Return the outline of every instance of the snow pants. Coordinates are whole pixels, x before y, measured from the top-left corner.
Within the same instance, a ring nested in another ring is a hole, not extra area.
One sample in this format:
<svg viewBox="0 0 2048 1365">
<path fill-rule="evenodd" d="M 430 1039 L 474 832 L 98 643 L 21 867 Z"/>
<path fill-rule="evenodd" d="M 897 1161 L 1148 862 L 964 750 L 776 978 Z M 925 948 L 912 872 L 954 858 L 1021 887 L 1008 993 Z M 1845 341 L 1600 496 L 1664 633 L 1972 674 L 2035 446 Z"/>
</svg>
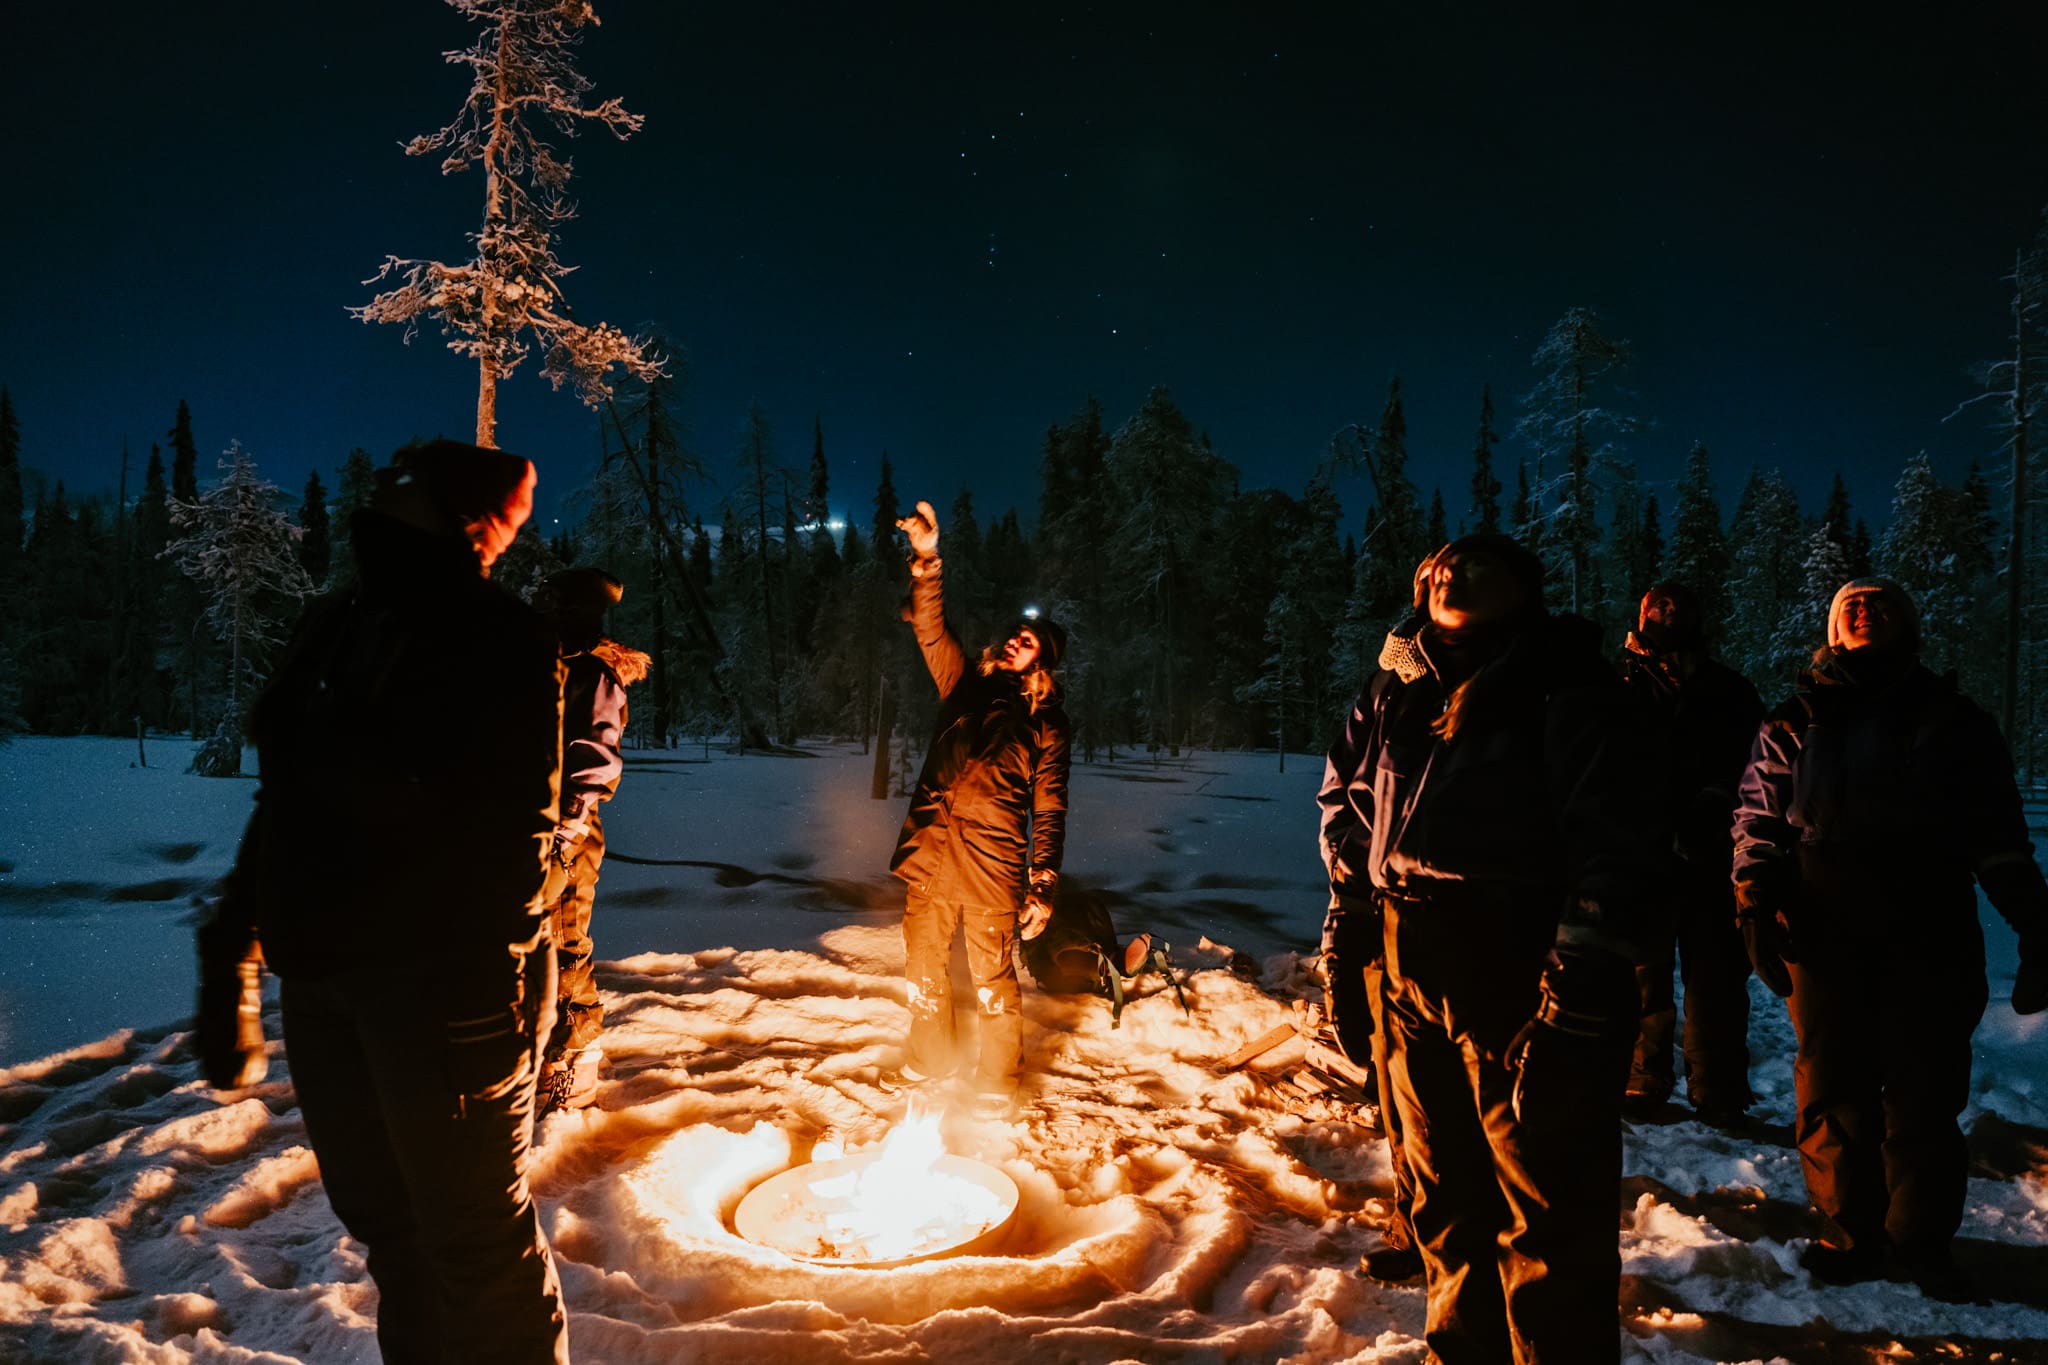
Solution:
<svg viewBox="0 0 2048 1365">
<path fill-rule="evenodd" d="M 1732 886 L 1726 875 L 1705 878 L 1687 863 L 1671 882 L 1676 911 L 1674 951 L 1636 969 L 1642 1012 L 1628 1089 L 1659 1097 L 1670 1096 L 1675 1086 L 1673 1054 L 1679 1012 L 1673 988 L 1673 957 L 1684 988 L 1683 1051 L 1689 1100 L 1694 1108 L 1746 1109 L 1754 1098 L 1748 1082 L 1749 960 L 1736 922 Z"/>
<path fill-rule="evenodd" d="M 1391 1093 L 1386 1002 L 1386 974 L 1383 961 L 1374 961 L 1363 970 L 1374 1031 L 1370 1046 L 1394 1189 L 1392 1214 L 1382 1233 L 1387 1246 L 1410 1249 L 1416 1244 L 1410 1218 L 1415 1193 L 1405 1158 L 1401 1121 Z"/>
<path fill-rule="evenodd" d="M 1403 1157 L 1414 1191 L 1410 1218 L 1427 1285 L 1426 1342 L 1441 1365 L 1477 1365 L 1615 1362 L 1620 1353 L 1617 1195 L 1621 1173 L 1620 1108 L 1630 1039 L 1622 1029 L 1601 1040 L 1551 1039 L 1546 1045 L 1582 1048 L 1579 1065 L 1547 1066 L 1515 1116 L 1516 1071 L 1502 1058 L 1514 1031 L 1535 1012 L 1543 943 L 1515 943 L 1525 927 L 1496 916 L 1410 902 L 1386 908 L 1388 949 L 1385 1011 L 1389 1080 L 1403 1139 Z"/>
<path fill-rule="evenodd" d="M 1014 955 L 1017 931 L 1017 911 L 965 906 L 944 897 L 911 892 L 906 901 L 904 929 L 910 1020 L 905 1065 L 926 1076 L 945 1075 L 959 1065 L 950 977 L 951 942 L 964 927 L 967 962 L 979 1017 L 975 1086 L 984 1092 L 1014 1094 L 1020 1078 L 1022 1034 L 1021 995 Z"/>
<path fill-rule="evenodd" d="M 1391 1096 L 1385 1011 L 1386 979 L 1382 919 L 1376 904 L 1363 898 L 1344 898 L 1334 901 L 1326 916 L 1320 948 L 1327 987 L 1326 1008 L 1341 1049 L 1356 1063 L 1369 1056 L 1379 1094 L 1382 1128 L 1388 1144 L 1394 1192 L 1392 1217 L 1382 1232 L 1387 1246 L 1412 1249 L 1414 1242 L 1408 1218 L 1414 1190 L 1402 1154 L 1401 1124 Z"/>
<path fill-rule="evenodd" d="M 430 969 L 377 967 L 312 979 L 286 978 L 281 995 L 286 1051 L 299 1104 L 328 1198 L 347 1232 L 366 1247 L 368 1271 L 378 1287 L 377 1332 L 383 1359 L 391 1365 L 467 1361 L 558 1363 L 568 1361 L 566 1320 L 556 1273 L 526 1181 L 540 1044 L 553 1020 L 553 953 L 545 946 L 528 955 L 521 982 L 527 1007 L 518 1028 L 478 1041 L 453 1041 L 443 1014 L 444 979 Z M 473 1092 L 458 1107 L 457 1086 Z"/>
<path fill-rule="evenodd" d="M 1958 1119 L 1969 1098 L 1973 1033 L 1988 1003 L 1982 931 L 1970 882 L 1919 888 L 1899 884 L 1897 864 L 1808 845 L 1801 850 L 1802 898 L 1795 929 L 1799 961 L 1788 964 L 1794 989 L 1788 1003 L 1799 1044 L 1795 1063 L 1796 1135 L 1809 1196 L 1830 1224 L 1830 1240 L 1843 1247 L 1891 1244 L 1911 1256 L 1946 1250 L 1961 1223 L 1966 1197 L 1968 1152 Z"/>
<path fill-rule="evenodd" d="M 587 834 L 567 848 L 572 860 L 570 868 L 553 870 L 545 893 L 558 967 L 557 1018 L 546 1048 L 546 1057 L 552 1062 L 595 1042 L 602 1032 L 603 1006 L 593 978 L 594 946 L 590 930 L 594 896 L 605 852 L 605 839 L 601 819 L 593 812 Z"/>
</svg>

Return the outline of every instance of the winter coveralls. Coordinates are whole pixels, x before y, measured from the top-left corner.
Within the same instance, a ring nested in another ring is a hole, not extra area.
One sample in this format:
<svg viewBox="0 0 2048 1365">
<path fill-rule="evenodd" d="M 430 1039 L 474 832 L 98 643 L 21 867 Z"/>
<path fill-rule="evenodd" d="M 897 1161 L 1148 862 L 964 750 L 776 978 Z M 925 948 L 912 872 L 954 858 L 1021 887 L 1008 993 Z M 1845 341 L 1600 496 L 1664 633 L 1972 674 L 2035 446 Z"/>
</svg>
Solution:
<svg viewBox="0 0 2048 1365">
<path fill-rule="evenodd" d="M 1673 902 L 1676 937 L 1653 946 L 1638 975 L 1642 1015 L 1628 1091 L 1661 1101 L 1674 1090 L 1673 1049 L 1678 1011 L 1673 989 L 1674 952 L 1684 986 L 1685 1014 L 1683 1039 L 1688 1099 L 1695 1110 L 1732 1119 L 1753 1102 L 1748 1080 L 1749 962 L 1736 921 L 1727 875 L 1732 855 L 1728 828 L 1737 790 L 1764 707 L 1755 687 L 1737 672 L 1695 650 L 1653 650 L 1632 632 L 1623 660 L 1623 676 L 1666 736 L 1668 760 L 1662 773 L 1650 772 L 1649 796 L 1664 799 L 1673 837 L 1659 882 Z"/>
<path fill-rule="evenodd" d="M 940 560 L 912 561 L 911 625 L 941 699 L 937 724 L 890 867 L 908 886 L 904 927 L 910 1018 L 905 1066 L 928 1077 L 946 1074 L 956 1063 L 949 963 L 952 936 L 964 925 L 968 968 L 980 1011 L 975 1086 L 987 1094 L 1013 1094 L 1021 1073 L 1022 1024 L 1015 956 L 1017 917 L 1028 889 L 1050 896 L 1063 855 L 1071 740 L 1070 727 L 1056 692 L 1033 709 L 1018 673 L 971 664 L 944 618 Z"/>
<path fill-rule="evenodd" d="M 540 1047 L 552 1022 L 555 982 L 541 899 L 557 811 L 561 687 L 556 637 L 538 615 L 484 578 L 468 542 L 363 510 L 351 526 L 361 584 L 316 602 L 305 615 L 252 715 L 262 779 L 251 821 L 212 931 L 259 934 L 268 963 L 281 978 L 284 1040 L 298 1102 L 332 1208 L 366 1252 L 378 1291 L 377 1336 L 385 1361 L 566 1361 L 567 1339 L 559 1286 L 525 1178 Z"/>
<path fill-rule="evenodd" d="M 614 795 L 624 768 L 620 745 L 628 719 L 627 688 L 646 674 L 649 656 L 605 638 L 591 648 L 564 654 L 562 819 L 555 841 L 546 899 L 559 971 L 558 1018 L 546 1051 L 550 1060 L 573 1054 L 598 1039 L 602 1031 L 603 1007 L 593 979 L 592 907 L 605 851 L 605 835 L 598 807 Z"/>
<path fill-rule="evenodd" d="M 1318 797 L 1321 814 L 1320 846 L 1331 890 L 1320 947 L 1328 993 L 1328 1012 L 1344 1052 L 1355 1061 L 1369 1057 L 1379 1093 L 1382 1126 L 1387 1142 L 1394 1189 L 1393 1212 L 1381 1235 L 1388 1246 L 1407 1250 L 1415 1245 L 1409 1220 L 1414 1191 L 1403 1154 L 1399 1116 L 1391 1100 L 1385 1015 L 1385 961 L 1380 904 L 1363 871 L 1370 850 L 1361 842 L 1365 832 L 1353 808 L 1350 786 L 1357 776 L 1374 719 L 1375 699 L 1369 691 L 1356 700 L 1345 726 L 1326 757 L 1325 773 Z"/>
<path fill-rule="evenodd" d="M 1619 1353 L 1616 1193 L 1621 1171 L 1620 1102 L 1635 1012 L 1632 961 L 1641 949 L 1652 853 L 1667 838 L 1635 778 L 1647 736 L 1620 681 L 1598 655 L 1597 633 L 1585 621 L 1537 614 L 1473 673 L 1452 738 L 1433 729 L 1455 686 L 1425 649 L 1412 669 L 1375 674 L 1346 731 L 1360 759 L 1345 789 L 1358 832 L 1346 842 L 1381 901 L 1388 1078 L 1414 1192 L 1410 1219 L 1428 1285 L 1426 1341 L 1444 1364 L 1615 1360 Z"/>
<path fill-rule="evenodd" d="M 1888 1241 L 1908 1266 L 1945 1259 L 1964 1210 L 1968 1156 L 1957 1118 L 1968 1100 L 1972 1035 L 1988 1002 L 1985 952 L 1972 878 L 2022 937 L 2022 950 L 2048 939 L 2048 888 L 2034 859 L 2008 750 L 1989 716 L 1905 652 L 1822 650 L 1788 702 L 1773 710 L 1757 735 L 1734 817 L 1733 881 L 1743 916 L 1770 924 L 1790 979 L 1789 1009 L 1799 1042 L 1795 1066 L 1796 1134 L 1809 1195 L 1831 1224 L 1829 1241 L 1844 1251 L 1881 1254 Z"/>
</svg>

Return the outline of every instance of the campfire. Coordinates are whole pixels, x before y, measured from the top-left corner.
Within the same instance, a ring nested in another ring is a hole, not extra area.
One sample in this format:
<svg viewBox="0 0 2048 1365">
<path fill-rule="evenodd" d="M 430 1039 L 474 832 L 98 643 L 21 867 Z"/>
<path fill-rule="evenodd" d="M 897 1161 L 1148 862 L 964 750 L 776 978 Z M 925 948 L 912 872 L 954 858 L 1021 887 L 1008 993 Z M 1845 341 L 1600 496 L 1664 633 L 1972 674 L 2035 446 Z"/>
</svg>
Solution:
<svg viewBox="0 0 2048 1365">
<path fill-rule="evenodd" d="M 912 1115 L 872 1150 L 844 1157 L 823 1146 L 814 1161 L 776 1174 L 749 1192 L 736 1208 L 735 1225 L 742 1238 L 814 1264 L 879 1268 L 972 1251 L 993 1243 L 1015 1213 L 1019 1190 L 1006 1174 L 990 1165 L 945 1151 L 936 1115 Z"/>
</svg>

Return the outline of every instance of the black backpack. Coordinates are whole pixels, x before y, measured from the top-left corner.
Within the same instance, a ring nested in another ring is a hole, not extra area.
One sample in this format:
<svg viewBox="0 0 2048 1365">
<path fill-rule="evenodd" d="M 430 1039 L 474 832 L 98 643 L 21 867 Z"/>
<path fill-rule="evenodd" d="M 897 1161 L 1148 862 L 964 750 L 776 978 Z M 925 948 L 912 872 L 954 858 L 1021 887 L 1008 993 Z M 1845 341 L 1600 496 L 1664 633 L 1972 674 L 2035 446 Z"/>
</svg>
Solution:
<svg viewBox="0 0 2048 1365">
<path fill-rule="evenodd" d="M 1050 994 L 1104 996 L 1112 1002 L 1112 1028 L 1118 1027 L 1129 983 L 1148 969 L 1158 969 L 1173 987 L 1184 1013 L 1188 1011 L 1186 997 L 1170 965 L 1168 945 L 1142 933 L 1133 940 L 1129 951 L 1120 950 L 1114 925 L 1100 898 L 1067 883 L 1056 890 L 1052 915 L 1043 933 L 1022 943 L 1025 965 L 1040 988 Z"/>
</svg>

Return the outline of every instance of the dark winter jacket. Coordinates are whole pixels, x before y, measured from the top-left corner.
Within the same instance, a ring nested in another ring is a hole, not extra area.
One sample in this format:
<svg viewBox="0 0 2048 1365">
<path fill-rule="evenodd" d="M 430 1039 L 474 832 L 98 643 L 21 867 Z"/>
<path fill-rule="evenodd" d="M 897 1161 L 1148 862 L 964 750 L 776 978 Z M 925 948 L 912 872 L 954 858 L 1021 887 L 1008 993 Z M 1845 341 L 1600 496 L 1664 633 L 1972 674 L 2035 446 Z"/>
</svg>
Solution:
<svg viewBox="0 0 2048 1365">
<path fill-rule="evenodd" d="M 1002 669 L 986 672 L 971 664 L 945 620 L 938 562 L 930 561 L 913 574 L 911 620 L 921 651 L 941 697 L 937 725 L 890 868 L 916 891 L 987 909 L 1018 909 L 1032 873 L 1058 873 L 1063 854 L 1072 732 L 1056 692 L 1033 711 L 1016 674 Z"/>
<path fill-rule="evenodd" d="M 1544 617 L 1533 623 L 1473 679 L 1460 730 L 1448 741 L 1430 729 L 1447 704 L 1446 689 L 1432 666 L 1408 682 L 1386 669 L 1374 675 L 1330 753 L 1322 796 L 1322 847 L 1335 885 L 1369 883 L 1377 892 L 1452 916 L 1466 906 L 1513 915 L 1514 950 L 1537 962 L 1553 942 L 1581 944 L 1638 957 L 1646 942 L 1651 859 L 1661 823 L 1635 778 L 1649 739 L 1624 686 L 1599 656 L 1596 630 L 1577 617 Z"/>
<path fill-rule="evenodd" d="M 316 977 L 375 962 L 444 964 L 452 1009 L 474 975 L 491 991 L 505 985 L 510 946 L 533 942 L 540 930 L 544 862 L 556 823 L 561 724 L 558 642 L 542 617 L 483 577 L 468 543 L 365 510 L 355 515 L 351 535 L 361 582 L 310 606 L 253 713 L 252 733 L 260 753 L 261 787 L 222 911 L 259 932 L 267 960 L 283 977 Z"/>
<path fill-rule="evenodd" d="M 1758 731 L 1734 815 L 1733 875 L 1738 899 L 1745 907 L 1798 920 L 1801 902 L 1801 853 L 1842 856 L 1876 869 L 1918 910 L 1975 917 L 1970 877 L 1981 879 L 1994 904 L 2022 934 L 2048 929 L 2048 914 L 2008 751 L 1990 716 L 1957 692 L 1953 676 L 1940 677 L 1909 659 L 1887 660 L 1873 651 L 1822 650 L 1788 701 L 1774 709 Z"/>
<path fill-rule="evenodd" d="M 1754 686 L 1741 674 L 1701 653 L 1648 651 L 1633 638 L 1623 656 L 1623 677 L 1662 731 L 1666 755 L 1661 794 L 1673 832 L 1674 852 L 1696 871 L 1721 879 L 1728 870 L 1730 854 L 1729 820 L 1764 706 Z"/>
<path fill-rule="evenodd" d="M 627 688 L 647 674 L 650 656 L 604 638 L 589 649 L 564 653 L 566 675 L 563 687 L 561 814 L 564 829 L 579 837 L 599 804 L 613 797 L 624 768 L 620 745 L 628 720 Z"/>
</svg>

